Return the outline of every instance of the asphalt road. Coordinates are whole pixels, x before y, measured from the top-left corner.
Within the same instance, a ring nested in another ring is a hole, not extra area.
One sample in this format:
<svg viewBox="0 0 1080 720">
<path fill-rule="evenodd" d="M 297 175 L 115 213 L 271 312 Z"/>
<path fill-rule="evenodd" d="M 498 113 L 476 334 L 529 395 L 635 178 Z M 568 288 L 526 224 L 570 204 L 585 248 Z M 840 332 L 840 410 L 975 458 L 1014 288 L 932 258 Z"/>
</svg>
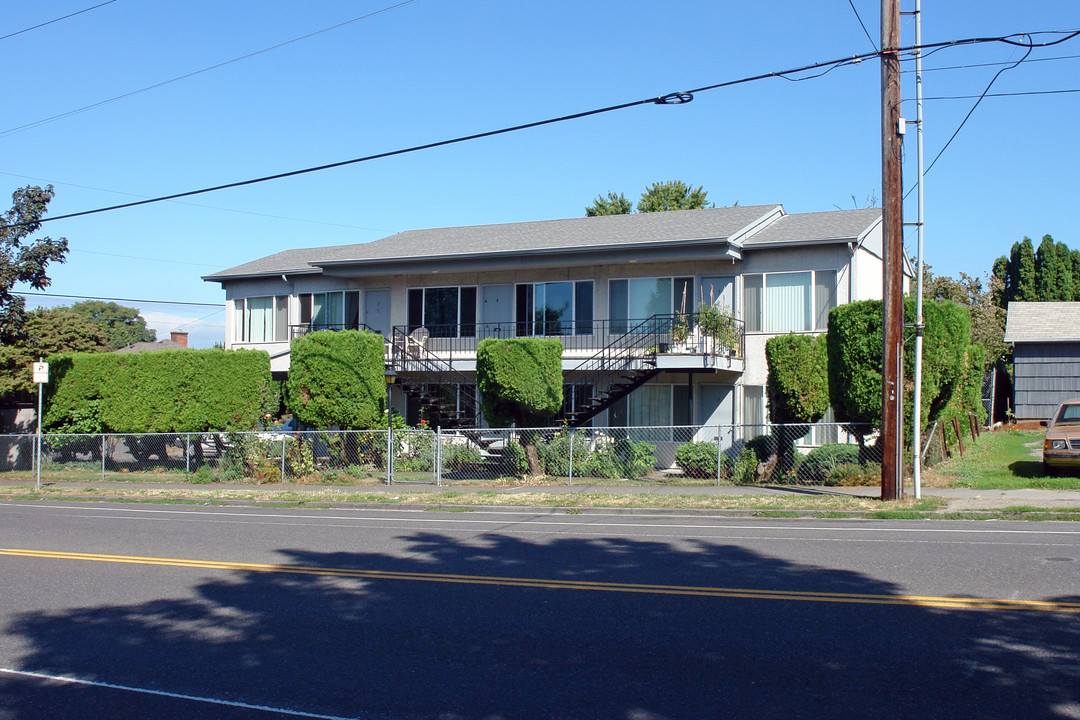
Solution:
<svg viewBox="0 0 1080 720">
<path fill-rule="evenodd" d="M 915 522 L 738 519 L 668 513 L 506 511 L 314 510 L 66 503 L 2 503 L 0 515 L 0 718 L 430 718 L 440 720 L 539 718 L 658 720 L 689 718 L 1080 718 L 1080 525 L 1075 523 Z"/>
</svg>

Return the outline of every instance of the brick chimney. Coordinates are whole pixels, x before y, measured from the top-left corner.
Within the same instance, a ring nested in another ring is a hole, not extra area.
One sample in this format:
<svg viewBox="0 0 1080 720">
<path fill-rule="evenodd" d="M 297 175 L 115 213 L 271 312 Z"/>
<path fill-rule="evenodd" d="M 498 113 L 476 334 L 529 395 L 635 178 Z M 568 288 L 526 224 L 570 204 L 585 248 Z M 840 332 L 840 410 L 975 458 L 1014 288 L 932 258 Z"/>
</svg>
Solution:
<svg viewBox="0 0 1080 720">
<path fill-rule="evenodd" d="M 188 343 L 188 333 L 186 332 L 172 331 L 170 340 L 185 348 L 187 347 Z"/>
</svg>

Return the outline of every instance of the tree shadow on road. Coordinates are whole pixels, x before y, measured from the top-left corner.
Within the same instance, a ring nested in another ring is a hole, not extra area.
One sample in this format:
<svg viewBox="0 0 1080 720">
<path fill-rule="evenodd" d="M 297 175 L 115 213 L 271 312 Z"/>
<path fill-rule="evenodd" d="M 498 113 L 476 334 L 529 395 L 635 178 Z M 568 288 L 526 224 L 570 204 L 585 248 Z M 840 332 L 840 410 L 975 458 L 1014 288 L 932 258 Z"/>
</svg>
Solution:
<svg viewBox="0 0 1080 720">
<path fill-rule="evenodd" d="M 492 533 L 467 539 L 416 532 L 405 536 L 410 554 L 280 550 L 281 564 L 387 572 L 719 588 L 883 596 L 900 603 L 782 600 L 753 597 L 702 597 L 666 591 L 621 592 L 407 579 L 372 579 L 278 572 L 185 570 L 193 574 L 192 596 L 17 615 L 4 634 L 27 647 L 18 669 L 341 716 L 456 719 L 562 718 L 648 720 L 732 717 L 783 718 L 898 717 L 1080 717 L 1080 615 L 1048 612 L 933 609 L 903 602 L 901 588 L 862 574 L 790 562 L 718 542 L 559 539 L 534 541 Z M 0 719 L 59 716 L 118 717 L 92 689 L 63 685 L 43 689 L 0 676 Z M 205 717 L 222 716 L 211 706 Z"/>
</svg>

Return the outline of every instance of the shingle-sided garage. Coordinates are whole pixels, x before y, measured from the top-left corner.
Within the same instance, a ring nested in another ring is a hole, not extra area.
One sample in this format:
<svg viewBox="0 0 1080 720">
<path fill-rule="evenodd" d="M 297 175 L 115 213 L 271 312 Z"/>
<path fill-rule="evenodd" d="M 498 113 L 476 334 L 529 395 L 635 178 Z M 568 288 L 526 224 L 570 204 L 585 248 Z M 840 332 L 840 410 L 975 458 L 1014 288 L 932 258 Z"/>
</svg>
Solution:
<svg viewBox="0 0 1080 720">
<path fill-rule="evenodd" d="M 1014 411 L 1017 419 L 1044 419 L 1049 417 L 1060 402 L 1069 398 L 1080 397 L 1080 302 L 1009 302 L 1005 341 L 1014 344 Z"/>
</svg>

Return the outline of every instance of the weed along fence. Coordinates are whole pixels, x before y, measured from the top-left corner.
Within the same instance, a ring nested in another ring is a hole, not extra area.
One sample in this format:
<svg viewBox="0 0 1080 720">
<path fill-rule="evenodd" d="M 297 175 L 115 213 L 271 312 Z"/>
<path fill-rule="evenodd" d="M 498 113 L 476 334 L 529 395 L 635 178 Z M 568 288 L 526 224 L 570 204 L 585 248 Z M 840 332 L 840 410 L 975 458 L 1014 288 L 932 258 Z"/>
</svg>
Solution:
<svg viewBox="0 0 1080 720">
<path fill-rule="evenodd" d="M 431 430 L 424 428 L 369 431 L 329 431 L 64 435 L 43 435 L 40 464 L 41 481 L 117 481 L 260 484 L 265 483 L 341 484 L 416 483 L 443 485 L 459 483 L 498 484 L 520 480 L 594 484 L 623 482 L 689 484 L 879 485 L 880 459 L 872 429 L 819 423 L 812 426 L 679 426 L 576 428 Z M 0 435 L 0 479 L 32 479 L 37 471 L 33 435 Z"/>
</svg>

